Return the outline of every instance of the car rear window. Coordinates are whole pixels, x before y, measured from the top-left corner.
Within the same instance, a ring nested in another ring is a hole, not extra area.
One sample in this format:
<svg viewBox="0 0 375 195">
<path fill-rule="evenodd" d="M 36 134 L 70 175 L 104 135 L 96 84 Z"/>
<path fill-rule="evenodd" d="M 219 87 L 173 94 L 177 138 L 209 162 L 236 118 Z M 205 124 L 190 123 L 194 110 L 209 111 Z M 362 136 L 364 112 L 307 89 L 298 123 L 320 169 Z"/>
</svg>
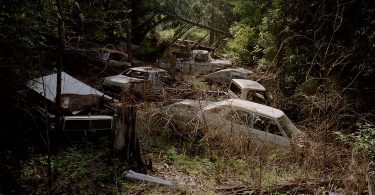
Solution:
<svg viewBox="0 0 375 195">
<path fill-rule="evenodd" d="M 131 70 L 127 71 L 123 74 L 126 76 L 128 76 L 134 78 L 144 79 L 148 79 L 149 75 L 147 72 L 143 72 L 134 70 Z"/>
<path fill-rule="evenodd" d="M 241 88 L 239 88 L 236 84 L 232 83 L 231 82 L 229 89 L 230 90 L 239 97 L 241 96 Z"/>
</svg>

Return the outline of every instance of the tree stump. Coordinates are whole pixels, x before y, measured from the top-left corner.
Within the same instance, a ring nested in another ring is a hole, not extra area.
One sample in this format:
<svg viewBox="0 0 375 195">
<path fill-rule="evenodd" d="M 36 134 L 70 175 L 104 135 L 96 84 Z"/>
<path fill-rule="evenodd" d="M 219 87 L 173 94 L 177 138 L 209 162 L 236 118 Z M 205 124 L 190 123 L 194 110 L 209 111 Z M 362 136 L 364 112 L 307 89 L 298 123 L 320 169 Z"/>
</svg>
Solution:
<svg viewBox="0 0 375 195">
<path fill-rule="evenodd" d="M 117 155 L 121 160 L 125 160 L 128 165 L 132 168 L 139 170 L 145 170 L 145 165 L 141 157 L 141 152 L 140 147 L 139 140 L 137 136 L 135 127 L 136 125 L 136 107 L 132 105 L 124 107 L 118 109 L 118 121 L 116 125 L 115 135 L 116 133 L 115 143 L 114 147 Z"/>
</svg>

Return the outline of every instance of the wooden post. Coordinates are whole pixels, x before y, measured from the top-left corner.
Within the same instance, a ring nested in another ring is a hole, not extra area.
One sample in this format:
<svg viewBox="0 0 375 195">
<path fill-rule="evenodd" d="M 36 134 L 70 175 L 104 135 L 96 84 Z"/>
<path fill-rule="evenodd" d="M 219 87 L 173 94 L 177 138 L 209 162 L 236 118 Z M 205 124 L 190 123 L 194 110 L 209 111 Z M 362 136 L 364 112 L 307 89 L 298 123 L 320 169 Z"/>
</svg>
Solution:
<svg viewBox="0 0 375 195">
<path fill-rule="evenodd" d="M 119 120 L 122 125 L 118 125 L 116 131 L 117 131 L 116 136 L 116 144 L 115 149 L 117 154 L 119 158 L 125 160 L 130 166 L 135 168 L 139 170 L 145 170 L 145 165 L 141 157 L 140 145 L 139 140 L 136 133 L 136 108 L 133 104 L 119 109 Z M 118 133 L 122 131 L 124 133 Z"/>
</svg>

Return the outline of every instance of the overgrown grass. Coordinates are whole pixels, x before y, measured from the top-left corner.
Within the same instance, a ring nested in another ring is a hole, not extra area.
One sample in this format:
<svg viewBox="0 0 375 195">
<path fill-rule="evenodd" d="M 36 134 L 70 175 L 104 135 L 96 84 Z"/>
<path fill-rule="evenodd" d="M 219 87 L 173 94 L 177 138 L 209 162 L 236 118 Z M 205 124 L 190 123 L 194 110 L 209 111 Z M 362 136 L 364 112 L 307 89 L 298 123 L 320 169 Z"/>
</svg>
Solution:
<svg viewBox="0 0 375 195">
<path fill-rule="evenodd" d="M 346 175 L 345 169 L 349 159 L 343 155 L 348 152 L 339 146 L 321 143 L 323 134 L 311 138 L 312 144 L 301 151 L 296 151 L 289 148 L 282 148 L 262 143 L 255 143 L 245 147 L 241 146 L 246 138 L 232 134 L 219 133 L 203 131 L 204 135 L 198 139 L 191 138 L 187 139 L 176 134 L 165 125 L 159 117 L 154 120 L 150 119 L 149 114 L 155 115 L 158 108 L 154 107 L 150 111 L 142 110 L 139 117 L 147 120 L 142 120 L 139 130 L 142 136 L 147 138 L 147 143 L 158 143 L 151 146 L 152 150 L 144 150 L 154 153 L 153 160 L 157 169 L 155 174 L 160 177 L 184 183 L 186 184 L 178 190 L 189 194 L 224 193 L 221 188 L 230 189 L 248 189 L 266 192 L 274 192 L 285 193 L 299 185 L 300 193 L 311 193 L 320 192 L 325 189 L 329 189 L 327 185 L 330 181 L 336 190 L 342 191 L 343 180 Z M 341 158 L 341 162 L 334 161 Z M 286 190 L 285 186 L 290 186 Z"/>
<path fill-rule="evenodd" d="M 69 147 L 65 151 L 54 154 L 51 158 L 52 170 L 52 185 L 48 185 L 48 171 L 47 155 L 36 155 L 32 158 L 27 160 L 22 166 L 20 182 L 24 185 L 27 190 L 27 193 L 36 194 L 49 192 L 53 194 L 60 193 L 86 193 L 90 194 L 101 193 L 112 193 L 117 192 L 116 181 L 122 180 L 121 173 L 125 167 L 124 163 L 121 163 L 118 159 L 114 158 L 110 150 L 107 146 L 96 146 L 91 143 L 87 142 L 79 145 Z"/>
</svg>

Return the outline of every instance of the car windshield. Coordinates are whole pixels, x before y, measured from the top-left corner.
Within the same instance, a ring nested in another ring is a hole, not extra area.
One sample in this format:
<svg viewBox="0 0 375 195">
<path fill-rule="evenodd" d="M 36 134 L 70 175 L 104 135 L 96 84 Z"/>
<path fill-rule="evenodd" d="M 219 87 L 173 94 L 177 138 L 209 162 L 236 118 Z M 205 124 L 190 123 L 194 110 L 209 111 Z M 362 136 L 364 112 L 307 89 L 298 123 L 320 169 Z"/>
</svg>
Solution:
<svg viewBox="0 0 375 195">
<path fill-rule="evenodd" d="M 200 62 L 204 62 L 208 61 L 208 56 L 205 54 L 196 54 L 195 61 Z"/>
<path fill-rule="evenodd" d="M 283 117 L 278 118 L 278 120 L 283 129 L 289 138 L 292 138 L 293 134 L 296 134 L 299 130 L 297 128 L 290 120 L 286 115 L 281 116 Z"/>
<path fill-rule="evenodd" d="M 123 73 L 122 74 L 122 75 L 134 78 L 143 79 L 148 79 L 149 75 L 147 72 L 144 72 L 130 69 L 128 70 Z"/>
</svg>

